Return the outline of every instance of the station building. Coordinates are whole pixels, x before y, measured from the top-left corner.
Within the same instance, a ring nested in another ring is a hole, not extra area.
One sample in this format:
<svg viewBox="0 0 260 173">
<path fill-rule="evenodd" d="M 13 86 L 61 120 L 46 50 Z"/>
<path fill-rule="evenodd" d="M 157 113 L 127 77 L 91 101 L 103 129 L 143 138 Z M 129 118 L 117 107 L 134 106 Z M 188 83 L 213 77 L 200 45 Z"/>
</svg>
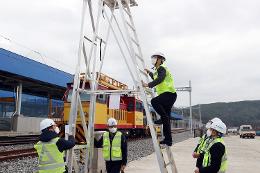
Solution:
<svg viewBox="0 0 260 173">
<path fill-rule="evenodd" d="M 36 129 L 39 121 L 44 118 L 50 117 L 55 118 L 60 118 L 63 113 L 63 103 L 62 98 L 66 90 L 66 83 L 73 81 L 73 75 L 23 56 L 2 48 L 0 48 L 0 130 L 7 131 L 11 130 L 18 131 L 27 131 L 27 128 Z M 23 126 L 19 126 L 19 121 L 23 121 Z"/>
</svg>

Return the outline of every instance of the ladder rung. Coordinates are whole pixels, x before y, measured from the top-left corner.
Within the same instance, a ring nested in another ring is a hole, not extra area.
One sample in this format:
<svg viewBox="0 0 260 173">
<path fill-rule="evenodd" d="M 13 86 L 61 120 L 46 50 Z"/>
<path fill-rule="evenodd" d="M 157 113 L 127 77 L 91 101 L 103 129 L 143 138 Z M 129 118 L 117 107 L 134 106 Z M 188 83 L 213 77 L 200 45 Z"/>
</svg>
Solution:
<svg viewBox="0 0 260 173">
<path fill-rule="evenodd" d="M 128 22 L 126 20 L 127 25 L 134 31 L 136 31 L 134 27 Z"/>
<path fill-rule="evenodd" d="M 101 37 L 97 36 L 96 37 L 97 39 L 102 40 L 102 43 L 106 44 L 106 43 Z"/>
<path fill-rule="evenodd" d="M 139 58 L 138 59 L 142 61 L 143 62 L 144 62 L 143 58 L 139 55 L 136 53 L 135 52 L 135 56 Z"/>
<path fill-rule="evenodd" d="M 125 12 L 126 12 L 129 17 L 131 17 L 131 15 L 127 9 L 128 8 L 123 8 Z"/>
<path fill-rule="evenodd" d="M 139 69 L 140 72 L 146 76 L 148 74 L 143 70 Z"/>
<path fill-rule="evenodd" d="M 167 167 L 169 165 L 173 164 L 171 161 L 169 162 L 164 166 Z"/>
<path fill-rule="evenodd" d="M 131 39 L 139 48 L 139 45 L 136 40 L 131 37 Z"/>
</svg>

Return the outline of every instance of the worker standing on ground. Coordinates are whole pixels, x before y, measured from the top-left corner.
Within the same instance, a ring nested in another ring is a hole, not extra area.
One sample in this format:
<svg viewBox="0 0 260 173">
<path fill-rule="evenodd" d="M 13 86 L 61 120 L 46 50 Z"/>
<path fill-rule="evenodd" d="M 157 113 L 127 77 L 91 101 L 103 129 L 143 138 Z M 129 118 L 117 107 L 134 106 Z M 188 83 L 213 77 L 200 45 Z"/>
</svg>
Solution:
<svg viewBox="0 0 260 173">
<path fill-rule="evenodd" d="M 210 142 L 211 142 L 212 138 L 210 138 L 210 129 L 209 129 L 212 123 L 215 122 L 220 121 L 220 122 L 222 121 L 218 118 L 216 117 L 208 121 L 207 125 L 206 123 L 206 127 L 207 131 L 205 135 L 204 133 L 199 140 L 198 144 L 195 149 L 192 155 L 194 159 L 195 158 L 199 158 L 200 154 L 203 154 L 204 153 L 206 148 Z"/>
<path fill-rule="evenodd" d="M 97 142 L 96 138 L 94 142 L 96 148 L 103 148 L 103 156 L 106 162 L 106 167 L 107 173 L 117 173 L 124 172 L 127 162 L 127 144 L 125 136 L 121 132 L 117 130 L 117 121 L 113 118 L 109 118 L 107 123 L 108 131 L 103 134 L 103 135 Z"/>
<path fill-rule="evenodd" d="M 151 60 L 154 67 L 156 71 L 153 73 L 146 69 L 145 70 L 153 80 L 153 81 L 147 84 L 143 82 L 143 86 L 151 88 L 155 87 L 156 89 L 157 97 L 153 98 L 151 101 L 151 103 L 156 112 L 161 116 L 161 119 L 155 121 L 154 123 L 157 124 L 163 124 L 163 132 L 165 137 L 163 141 L 160 141 L 160 144 L 165 144 L 169 146 L 173 145 L 172 144 L 172 140 L 171 129 L 170 123 L 171 109 L 175 102 L 177 98 L 176 90 L 175 89 L 174 84 L 174 80 L 169 70 L 164 64 L 164 63 L 166 59 L 164 54 L 160 53 L 156 53 L 151 56 Z"/>
<path fill-rule="evenodd" d="M 209 130 L 208 134 L 212 139 L 212 140 L 209 144 L 205 150 L 205 153 L 200 155 L 198 159 L 196 167 L 197 167 L 194 172 L 195 173 L 225 173 L 227 168 L 227 155 L 225 146 L 224 141 L 222 137 L 226 132 L 226 125 L 221 121 L 217 121 L 219 122 L 213 122 L 210 127 Z"/>
<path fill-rule="evenodd" d="M 36 150 L 38 154 L 39 159 L 38 172 L 41 173 L 62 173 L 66 172 L 64 158 L 64 151 L 73 148 L 75 145 L 75 141 L 74 136 L 70 135 L 68 140 L 59 137 L 58 135 L 60 131 L 58 127 L 55 122 L 51 119 L 45 119 L 40 122 L 40 131 L 41 129 L 40 141 L 33 146 Z"/>
</svg>

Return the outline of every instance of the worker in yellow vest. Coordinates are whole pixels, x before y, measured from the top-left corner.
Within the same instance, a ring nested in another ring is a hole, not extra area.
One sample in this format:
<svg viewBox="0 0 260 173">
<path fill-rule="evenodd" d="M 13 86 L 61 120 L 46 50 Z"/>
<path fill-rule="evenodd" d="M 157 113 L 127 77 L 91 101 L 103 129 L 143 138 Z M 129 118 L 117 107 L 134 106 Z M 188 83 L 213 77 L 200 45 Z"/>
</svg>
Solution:
<svg viewBox="0 0 260 173">
<path fill-rule="evenodd" d="M 143 86 L 151 88 L 155 87 L 156 89 L 157 97 L 156 97 L 151 100 L 151 103 L 156 112 L 161 116 L 161 119 L 154 121 L 155 124 L 163 124 L 163 129 L 164 137 L 165 137 L 163 141 L 160 141 L 160 144 L 165 144 L 169 146 L 173 145 L 172 144 L 172 139 L 170 122 L 171 110 L 177 98 L 176 89 L 175 91 L 174 83 L 174 79 L 169 70 L 164 64 L 164 63 L 166 59 L 164 54 L 162 53 L 156 53 L 151 56 L 152 65 L 153 65 L 155 69 L 155 73 L 153 73 L 147 69 L 145 69 L 146 71 L 153 80 L 153 81 L 147 84 L 143 82 Z"/>
<path fill-rule="evenodd" d="M 75 141 L 74 136 L 70 135 L 68 140 L 59 137 L 58 135 L 60 131 L 58 127 L 55 122 L 51 119 L 45 119 L 40 122 L 40 129 L 42 133 L 41 133 L 39 142 L 34 145 L 34 147 L 36 150 L 38 154 L 38 172 L 41 173 L 62 173 L 66 172 L 64 158 L 64 151 L 69 149 L 75 146 Z"/>
<path fill-rule="evenodd" d="M 209 128 L 213 122 L 222 121 L 218 118 L 216 117 L 212 119 L 207 122 L 206 126 L 205 126 L 207 130 L 206 134 L 203 134 L 199 140 L 199 141 L 195 149 L 194 150 L 193 155 L 192 153 L 193 158 L 199 158 L 200 154 L 204 152 L 209 143 L 211 142 L 212 138 L 211 139 L 209 135 L 210 130 Z"/>
<path fill-rule="evenodd" d="M 208 134 L 212 139 L 212 140 L 209 144 L 205 150 L 205 153 L 200 155 L 198 159 L 194 173 L 225 173 L 227 169 L 228 163 L 227 158 L 227 154 L 223 138 L 222 139 L 223 136 L 226 132 L 226 126 L 222 121 L 218 121 L 212 123 L 208 132 Z"/>
<path fill-rule="evenodd" d="M 122 132 L 118 131 L 117 128 L 117 121 L 113 118 L 109 118 L 107 123 L 108 131 L 103 134 L 103 135 L 97 142 L 96 138 L 94 142 L 96 148 L 103 148 L 103 157 L 106 162 L 106 167 L 107 173 L 117 173 L 124 172 L 127 162 L 127 144 L 126 139 Z"/>
</svg>

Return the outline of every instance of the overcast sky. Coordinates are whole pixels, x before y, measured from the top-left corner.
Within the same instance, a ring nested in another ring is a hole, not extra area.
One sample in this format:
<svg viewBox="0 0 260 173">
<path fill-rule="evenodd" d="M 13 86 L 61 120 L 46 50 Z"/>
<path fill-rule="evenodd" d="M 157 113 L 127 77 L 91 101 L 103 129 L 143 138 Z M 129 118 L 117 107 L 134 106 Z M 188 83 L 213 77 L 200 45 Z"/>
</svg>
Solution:
<svg viewBox="0 0 260 173">
<path fill-rule="evenodd" d="M 167 58 L 167 65 L 174 75 L 176 86 L 187 86 L 190 79 L 192 82 L 192 104 L 219 102 L 226 102 L 242 100 L 255 100 L 260 98 L 260 70 L 259 66 L 260 62 L 260 0 L 185 0 L 141 0 L 137 1 L 139 6 L 133 8 L 133 13 L 144 56 L 148 61 L 151 54 L 156 51 L 160 51 L 165 53 Z M 75 69 L 80 26 L 80 19 L 82 0 L 0 0 L 0 35 L 36 51 L 42 53 L 42 58 L 38 60 L 68 72 L 73 73 Z M 118 69 L 114 69 L 119 54 L 114 59 L 105 61 L 106 65 L 104 71 L 121 81 L 128 82 L 128 77 L 124 66 Z M 176 105 L 188 105 L 188 93 L 179 93 Z M 115 50 L 115 46 L 112 45 L 110 50 Z M 9 44 L 2 40 L 0 44 Z M 27 56 L 33 54 L 28 51 Z"/>
</svg>

